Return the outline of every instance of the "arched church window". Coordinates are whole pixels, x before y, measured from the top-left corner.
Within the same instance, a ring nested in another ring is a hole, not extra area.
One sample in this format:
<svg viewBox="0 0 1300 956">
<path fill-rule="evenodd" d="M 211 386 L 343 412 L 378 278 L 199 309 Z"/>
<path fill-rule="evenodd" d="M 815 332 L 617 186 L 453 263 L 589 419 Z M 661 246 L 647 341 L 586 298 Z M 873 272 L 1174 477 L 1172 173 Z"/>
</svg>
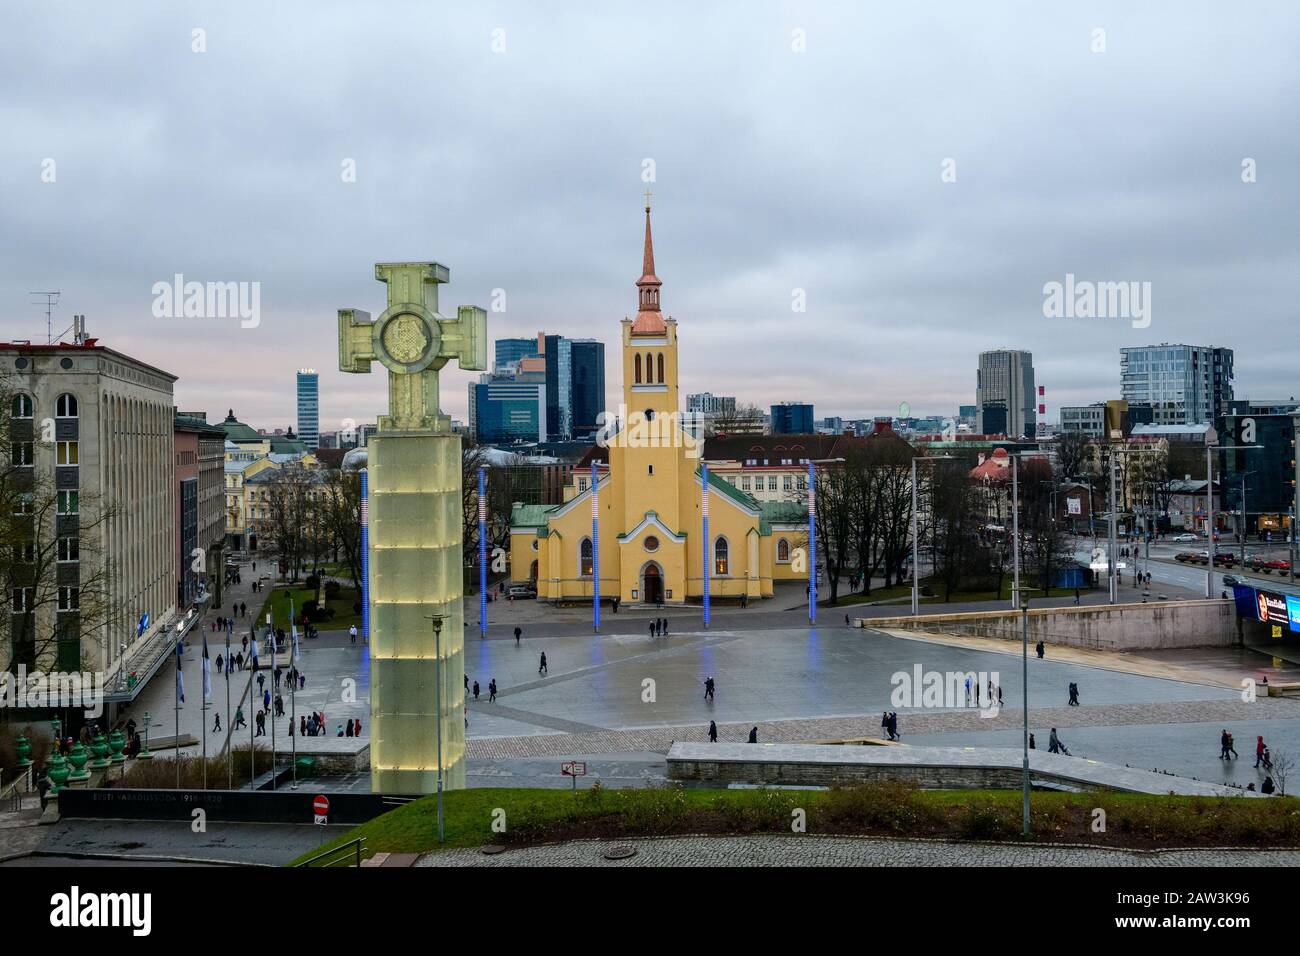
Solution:
<svg viewBox="0 0 1300 956">
<path fill-rule="evenodd" d="M 729 575 L 729 545 L 725 538 L 719 537 L 715 543 L 715 566 L 714 573 L 718 575 Z"/>
<path fill-rule="evenodd" d="M 591 576 L 593 572 L 593 548 L 591 538 L 584 538 L 581 543 L 580 548 L 580 574 L 583 576 Z"/>
<path fill-rule="evenodd" d="M 783 538 L 778 540 L 777 551 L 777 560 L 780 562 L 788 562 L 790 559 L 788 539 Z"/>
<path fill-rule="evenodd" d="M 657 379 L 658 383 L 663 384 L 665 380 L 664 375 L 664 360 L 663 355 L 661 352 L 657 357 Z"/>
<path fill-rule="evenodd" d="M 636 353 L 634 357 L 634 382 L 639 385 L 642 381 L 642 358 L 640 353 Z"/>
</svg>

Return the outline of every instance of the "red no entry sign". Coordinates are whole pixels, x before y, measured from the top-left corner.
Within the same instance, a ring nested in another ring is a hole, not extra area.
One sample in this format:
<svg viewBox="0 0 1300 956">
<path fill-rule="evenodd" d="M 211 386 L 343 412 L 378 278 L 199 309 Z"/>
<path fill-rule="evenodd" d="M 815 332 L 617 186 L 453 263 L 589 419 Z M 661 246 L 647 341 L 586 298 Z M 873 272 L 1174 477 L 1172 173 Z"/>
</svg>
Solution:
<svg viewBox="0 0 1300 956">
<path fill-rule="evenodd" d="M 330 804 L 328 798 L 323 795 L 317 795 L 313 801 L 313 808 L 314 814 L 318 817 L 325 817 L 328 813 Z"/>
</svg>

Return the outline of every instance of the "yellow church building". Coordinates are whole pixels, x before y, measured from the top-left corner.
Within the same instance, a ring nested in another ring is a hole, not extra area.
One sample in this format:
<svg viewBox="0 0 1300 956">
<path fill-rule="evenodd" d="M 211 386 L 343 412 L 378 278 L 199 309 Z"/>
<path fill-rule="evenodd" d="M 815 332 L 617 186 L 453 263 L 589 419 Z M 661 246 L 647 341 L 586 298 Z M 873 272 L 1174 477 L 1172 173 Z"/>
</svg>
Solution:
<svg viewBox="0 0 1300 956">
<path fill-rule="evenodd" d="M 574 473 L 574 492 L 561 506 L 515 504 L 511 519 L 511 579 L 534 584 L 539 600 L 557 602 L 592 600 L 597 564 L 602 602 L 618 597 L 625 604 L 682 604 L 701 601 L 704 593 L 703 496 L 705 472 L 700 459 L 703 443 L 684 423 L 680 414 L 677 322 L 661 313 L 660 281 L 655 272 L 649 208 L 647 204 L 642 274 L 637 283 L 639 303 L 636 317 L 621 322 L 623 399 L 619 415 L 603 429 L 600 440 L 608 449 L 608 467 L 601 466 L 593 489 L 589 470 Z M 712 600 L 771 598 L 774 580 L 804 578 L 807 566 L 800 559 L 806 544 L 806 506 L 796 502 L 762 502 L 709 472 L 708 476 L 709 592 Z M 593 517 L 599 529 L 593 542 Z"/>
</svg>

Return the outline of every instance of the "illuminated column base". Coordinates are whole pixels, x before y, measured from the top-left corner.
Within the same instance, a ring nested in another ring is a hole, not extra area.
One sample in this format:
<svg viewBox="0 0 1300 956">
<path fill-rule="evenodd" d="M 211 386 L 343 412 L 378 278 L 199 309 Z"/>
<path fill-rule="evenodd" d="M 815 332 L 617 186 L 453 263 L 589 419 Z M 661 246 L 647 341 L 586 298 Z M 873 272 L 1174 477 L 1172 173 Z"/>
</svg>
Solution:
<svg viewBox="0 0 1300 956">
<path fill-rule="evenodd" d="M 462 550 L 461 443 L 459 436 L 426 432 L 379 433 L 369 440 L 370 680 L 371 787 L 374 792 L 411 795 L 436 792 L 438 762 L 438 712 L 434 701 L 441 699 L 441 746 L 444 789 L 464 789 L 464 662 Z M 431 614 L 444 616 L 441 631 L 441 688 L 436 687 L 439 672 Z"/>
</svg>

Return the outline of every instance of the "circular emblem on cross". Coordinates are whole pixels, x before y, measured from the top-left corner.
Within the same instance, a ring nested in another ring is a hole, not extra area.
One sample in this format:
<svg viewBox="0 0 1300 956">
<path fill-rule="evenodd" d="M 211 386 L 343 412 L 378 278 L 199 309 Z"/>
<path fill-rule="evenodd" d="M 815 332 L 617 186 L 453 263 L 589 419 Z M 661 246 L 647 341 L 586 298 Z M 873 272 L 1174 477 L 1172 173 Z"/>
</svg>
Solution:
<svg viewBox="0 0 1300 956">
<path fill-rule="evenodd" d="M 394 372 L 412 374 L 425 370 L 438 359 L 441 345 L 441 330 L 436 317 L 419 305 L 408 305 L 387 311 L 375 324 L 374 335 L 375 353 L 382 363 Z"/>
</svg>

